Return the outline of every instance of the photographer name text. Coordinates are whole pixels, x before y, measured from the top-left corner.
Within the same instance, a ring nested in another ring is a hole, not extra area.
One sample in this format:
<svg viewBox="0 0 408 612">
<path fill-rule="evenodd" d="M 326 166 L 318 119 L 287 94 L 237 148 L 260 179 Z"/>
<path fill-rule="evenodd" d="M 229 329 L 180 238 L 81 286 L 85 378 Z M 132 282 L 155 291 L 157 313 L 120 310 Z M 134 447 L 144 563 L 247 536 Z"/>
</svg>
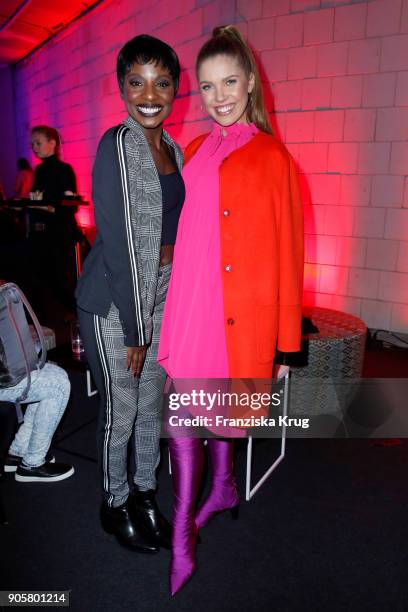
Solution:
<svg viewBox="0 0 408 612">
<path fill-rule="evenodd" d="M 272 427 L 283 428 L 281 427 L 308 429 L 310 418 L 297 418 L 285 416 L 280 416 L 276 418 L 252 415 L 248 417 L 227 417 L 219 415 L 213 416 L 207 416 L 183 417 L 176 415 L 171 415 L 168 420 L 170 426 L 183 428 L 186 427 L 238 427 L 242 428 L 265 427 Z"/>
</svg>

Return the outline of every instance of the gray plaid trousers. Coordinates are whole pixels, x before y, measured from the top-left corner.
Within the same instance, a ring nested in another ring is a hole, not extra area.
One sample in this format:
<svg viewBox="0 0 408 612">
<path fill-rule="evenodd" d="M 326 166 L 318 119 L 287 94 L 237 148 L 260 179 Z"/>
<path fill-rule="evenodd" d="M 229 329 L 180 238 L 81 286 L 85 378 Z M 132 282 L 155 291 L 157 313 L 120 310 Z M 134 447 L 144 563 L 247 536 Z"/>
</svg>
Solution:
<svg viewBox="0 0 408 612">
<path fill-rule="evenodd" d="M 117 507 L 126 501 L 129 491 L 127 466 L 128 462 L 128 443 L 133 432 L 134 440 L 135 462 L 134 483 L 142 490 L 154 489 L 156 485 L 155 472 L 160 459 L 161 412 L 164 386 L 166 374 L 157 361 L 157 355 L 164 304 L 171 272 L 171 264 L 159 269 L 155 303 L 152 316 L 153 330 L 151 343 L 148 348 L 140 379 L 135 378 L 126 366 L 127 348 L 124 344 L 124 338 L 117 308 L 113 303 L 106 318 L 79 310 L 81 329 L 87 356 L 96 385 L 101 395 L 101 414 L 99 430 L 99 451 L 101 462 L 103 493 L 105 499 L 110 506 Z"/>
</svg>

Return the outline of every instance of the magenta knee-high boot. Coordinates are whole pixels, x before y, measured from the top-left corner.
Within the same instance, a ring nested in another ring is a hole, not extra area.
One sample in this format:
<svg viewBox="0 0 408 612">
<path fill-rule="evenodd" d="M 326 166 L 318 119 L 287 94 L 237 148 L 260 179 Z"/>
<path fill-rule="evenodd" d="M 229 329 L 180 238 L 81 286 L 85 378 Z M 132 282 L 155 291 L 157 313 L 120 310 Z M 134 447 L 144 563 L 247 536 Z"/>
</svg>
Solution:
<svg viewBox="0 0 408 612">
<path fill-rule="evenodd" d="M 203 445 L 201 439 L 185 438 L 169 439 L 169 445 L 173 482 L 174 506 L 172 528 L 172 549 L 170 573 L 170 586 L 171 594 L 175 595 L 186 583 L 194 573 L 196 566 L 196 547 L 198 530 L 195 521 L 196 500 L 202 477 L 203 465 Z"/>
<path fill-rule="evenodd" d="M 233 473 L 233 441 L 230 440 L 208 439 L 208 447 L 210 456 L 212 473 L 212 483 L 210 492 L 207 498 L 203 504 L 199 509 L 196 518 L 196 524 L 199 529 L 207 525 L 211 518 L 221 511 L 234 508 L 238 508 L 239 500 L 236 482 Z"/>
</svg>

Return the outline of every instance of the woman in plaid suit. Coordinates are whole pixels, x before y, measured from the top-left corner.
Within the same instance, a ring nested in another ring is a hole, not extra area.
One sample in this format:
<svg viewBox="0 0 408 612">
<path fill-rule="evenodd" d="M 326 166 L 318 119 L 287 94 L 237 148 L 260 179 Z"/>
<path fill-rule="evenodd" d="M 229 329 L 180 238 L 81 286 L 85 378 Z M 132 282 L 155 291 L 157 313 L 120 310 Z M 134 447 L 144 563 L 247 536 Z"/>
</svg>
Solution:
<svg viewBox="0 0 408 612">
<path fill-rule="evenodd" d="M 163 122 L 169 116 L 178 86 L 180 70 L 177 55 L 166 43 L 146 35 L 140 35 L 128 42 L 118 54 L 117 71 L 120 93 L 129 116 L 119 125 L 108 130 L 100 141 L 93 170 L 93 196 L 97 234 L 92 250 L 86 260 L 76 293 L 80 323 L 87 357 L 101 398 L 99 441 L 103 495 L 101 519 L 104 530 L 115 535 L 121 543 L 139 552 L 154 553 L 161 546 L 170 547 L 170 526 L 158 510 L 154 496 L 156 485 L 155 471 L 159 461 L 160 418 L 165 371 L 157 364 L 157 350 L 164 304 L 172 265 L 173 248 L 178 218 L 184 198 L 184 184 L 181 177 L 182 155 L 178 146 L 163 128 Z M 128 443 L 133 433 L 135 461 L 132 492 L 128 483 Z"/>
</svg>

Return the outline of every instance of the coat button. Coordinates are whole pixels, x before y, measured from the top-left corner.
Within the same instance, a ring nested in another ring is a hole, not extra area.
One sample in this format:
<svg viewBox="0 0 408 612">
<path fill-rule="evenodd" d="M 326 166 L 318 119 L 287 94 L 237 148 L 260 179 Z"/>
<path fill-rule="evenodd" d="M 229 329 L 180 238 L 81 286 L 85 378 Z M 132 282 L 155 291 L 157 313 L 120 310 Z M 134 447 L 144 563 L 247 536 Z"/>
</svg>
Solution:
<svg viewBox="0 0 408 612">
<path fill-rule="evenodd" d="M 234 325 L 234 321 L 235 323 L 234 319 L 230 318 L 227 319 L 227 324 L 230 326 Z"/>
<path fill-rule="evenodd" d="M 223 211 L 223 215 L 226 217 L 230 215 L 230 211 L 226 209 L 226 210 Z"/>
<path fill-rule="evenodd" d="M 226 272 L 230 272 L 231 270 L 231 264 L 230 266 L 229 264 L 225 266 L 224 269 Z"/>
</svg>

